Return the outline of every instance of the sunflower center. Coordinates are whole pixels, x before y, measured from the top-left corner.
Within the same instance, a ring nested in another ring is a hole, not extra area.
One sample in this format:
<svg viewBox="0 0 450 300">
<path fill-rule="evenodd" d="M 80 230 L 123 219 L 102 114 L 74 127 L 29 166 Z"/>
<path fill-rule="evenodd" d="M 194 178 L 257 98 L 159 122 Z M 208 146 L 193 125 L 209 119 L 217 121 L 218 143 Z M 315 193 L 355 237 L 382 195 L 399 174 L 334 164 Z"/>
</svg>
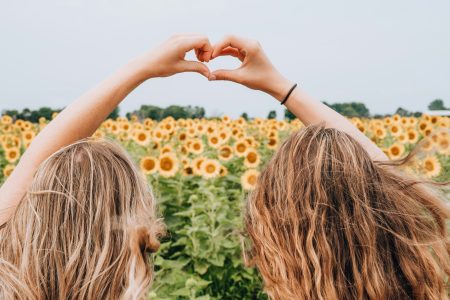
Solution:
<svg viewBox="0 0 450 300">
<path fill-rule="evenodd" d="M 424 165 L 425 169 L 428 171 L 433 171 L 434 169 L 434 164 L 431 162 L 430 161 L 426 161 Z"/>
<path fill-rule="evenodd" d="M 155 165 L 155 164 L 154 160 L 150 159 L 146 159 L 143 164 L 145 169 L 147 170 L 151 170 L 154 169 Z"/>
<path fill-rule="evenodd" d="M 257 154 L 253 152 L 250 152 L 247 156 L 248 161 L 252 163 L 256 162 L 257 158 Z"/>
<path fill-rule="evenodd" d="M 206 166 L 206 172 L 209 173 L 214 173 L 216 169 L 216 167 L 214 165 L 210 164 Z"/>
<path fill-rule="evenodd" d="M 161 169 L 165 171 L 168 171 L 172 169 L 173 165 L 173 163 L 171 159 L 167 158 L 163 158 L 161 161 L 160 166 L 161 164 Z"/>
<path fill-rule="evenodd" d="M 250 175 L 248 178 L 248 183 L 252 185 L 255 185 L 257 181 L 257 176 L 253 175 Z"/>
<path fill-rule="evenodd" d="M 245 152 L 246 147 L 245 146 L 244 144 L 238 144 L 237 147 L 237 151 L 240 152 Z"/>
<path fill-rule="evenodd" d="M 400 151 L 398 147 L 393 147 L 391 151 L 391 152 L 393 155 L 397 155 L 401 152 Z"/>
</svg>

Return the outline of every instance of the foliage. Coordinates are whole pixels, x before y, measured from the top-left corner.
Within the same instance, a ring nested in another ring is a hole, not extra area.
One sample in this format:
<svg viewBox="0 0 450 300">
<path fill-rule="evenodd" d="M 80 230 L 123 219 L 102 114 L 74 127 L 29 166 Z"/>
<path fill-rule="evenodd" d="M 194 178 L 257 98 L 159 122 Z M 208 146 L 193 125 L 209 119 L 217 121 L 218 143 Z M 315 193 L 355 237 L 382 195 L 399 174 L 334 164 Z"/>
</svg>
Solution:
<svg viewBox="0 0 450 300">
<path fill-rule="evenodd" d="M 447 110 L 443 101 L 444 100 L 439 99 L 435 99 L 428 105 L 428 109 L 431 110 Z"/>
<path fill-rule="evenodd" d="M 284 114 L 284 118 L 288 120 L 292 120 L 296 119 L 296 116 L 287 109 L 285 109 Z"/>
<path fill-rule="evenodd" d="M 369 117 L 370 113 L 368 108 L 366 107 L 364 103 L 358 102 L 339 103 L 329 104 L 326 102 L 322 102 L 337 112 L 345 116 L 350 117 Z"/>
<path fill-rule="evenodd" d="M 23 109 L 22 111 L 14 110 L 5 110 L 1 113 L 4 115 L 8 115 L 12 117 L 16 120 L 20 120 L 18 119 L 29 121 L 34 123 L 38 122 L 41 117 L 45 118 L 46 120 L 51 119 L 53 114 L 61 111 L 61 109 L 54 109 L 47 107 L 42 107 L 36 110 L 32 110 L 28 108 Z"/>
<path fill-rule="evenodd" d="M 143 105 L 137 110 L 126 114 L 129 119 L 134 115 L 141 119 L 149 118 L 158 121 L 168 117 L 173 117 L 175 120 L 183 118 L 185 119 L 190 118 L 205 118 L 205 109 L 201 107 L 195 106 L 183 106 L 173 105 L 163 108 L 157 106 L 151 105 Z"/>
<path fill-rule="evenodd" d="M 275 110 L 271 110 L 268 114 L 267 119 L 276 119 L 277 115 L 277 112 Z"/>
<path fill-rule="evenodd" d="M 152 187 L 168 229 L 168 235 L 162 242 L 160 250 L 152 259 L 155 266 L 156 276 L 149 299 L 268 299 L 262 290 L 262 283 L 256 269 L 244 266 L 241 243 L 243 229 L 242 214 L 247 194 L 255 185 L 245 177 L 246 172 L 260 170 L 290 133 L 300 129 L 303 125 L 296 119 L 291 121 L 255 118 L 249 121 L 242 118 L 232 120 L 225 116 L 220 119 L 175 119 L 171 117 L 158 121 L 150 119 L 138 120 L 135 116 L 130 120 L 121 117 L 106 120 L 94 134 L 94 138 L 107 137 L 118 141 L 139 165 Z M 419 118 L 397 116 L 375 119 L 351 117 L 351 122 L 374 142 L 392 159 L 399 159 L 406 155 L 420 142 L 425 139 L 424 148 L 408 170 L 439 181 L 450 180 L 450 134 L 447 130 L 450 126 L 450 118 L 424 115 Z M 0 120 L 0 183 L 7 178 L 34 137 L 49 121 L 41 119 L 36 123 L 15 119 L 4 115 Z M 223 147 L 231 149 L 228 157 L 224 156 Z M 147 112 L 158 110 L 148 106 Z M 155 164 L 145 164 L 152 160 Z"/>
</svg>

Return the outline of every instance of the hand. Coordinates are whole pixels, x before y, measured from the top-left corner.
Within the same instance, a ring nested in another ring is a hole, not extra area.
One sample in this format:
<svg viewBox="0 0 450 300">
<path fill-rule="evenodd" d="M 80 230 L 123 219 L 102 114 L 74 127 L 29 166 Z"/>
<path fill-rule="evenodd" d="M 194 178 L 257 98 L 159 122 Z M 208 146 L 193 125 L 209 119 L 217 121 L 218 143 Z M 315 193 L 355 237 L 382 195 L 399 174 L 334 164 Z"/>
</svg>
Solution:
<svg viewBox="0 0 450 300">
<path fill-rule="evenodd" d="M 154 77 L 166 77 L 183 72 L 197 72 L 208 78 L 209 78 L 210 74 L 208 67 L 201 62 L 209 62 L 212 52 L 212 47 L 207 37 L 199 34 L 184 34 L 182 35 L 175 35 L 158 47 L 134 60 L 132 63 L 144 77 L 146 79 Z M 195 51 L 198 61 L 189 61 L 185 60 L 186 53 L 194 49 Z"/>
<path fill-rule="evenodd" d="M 252 89 L 260 90 L 267 93 L 281 101 L 293 84 L 283 77 L 272 64 L 265 54 L 261 46 L 257 41 L 234 36 L 227 36 L 222 41 L 215 45 L 212 54 L 211 59 L 221 56 L 232 56 L 238 58 L 242 63 L 240 67 L 234 70 L 217 70 L 211 73 L 209 80 L 227 80 L 242 84 Z"/>
</svg>

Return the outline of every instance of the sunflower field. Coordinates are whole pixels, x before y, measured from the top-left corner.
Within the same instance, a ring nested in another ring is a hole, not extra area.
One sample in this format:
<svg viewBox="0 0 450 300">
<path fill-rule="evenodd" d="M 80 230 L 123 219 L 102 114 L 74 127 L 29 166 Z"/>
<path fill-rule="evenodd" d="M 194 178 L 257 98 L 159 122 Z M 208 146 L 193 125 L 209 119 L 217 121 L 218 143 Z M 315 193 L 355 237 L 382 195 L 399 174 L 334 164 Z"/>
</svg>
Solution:
<svg viewBox="0 0 450 300">
<path fill-rule="evenodd" d="M 134 159 L 151 185 L 168 228 L 168 234 L 154 259 L 156 278 L 149 299 L 265 299 L 260 278 L 255 270 L 244 265 L 242 254 L 243 235 L 242 215 L 246 194 L 255 186 L 260 170 L 280 145 L 290 134 L 304 126 L 297 120 L 290 121 L 256 118 L 248 121 L 242 118 L 233 120 L 226 116 L 219 119 L 179 119 L 167 118 L 159 122 L 149 119 L 139 120 L 134 116 L 129 119 L 120 117 L 115 120 L 107 119 L 94 134 L 94 138 L 109 138 L 118 141 Z M 419 118 L 395 116 L 379 119 L 369 119 L 351 118 L 352 123 L 380 147 L 393 160 L 403 158 L 419 143 L 421 151 L 407 167 L 406 171 L 439 181 L 450 180 L 450 118 L 446 117 L 423 115 Z M 38 123 L 16 120 L 4 114 L 0 120 L 0 184 L 10 175 L 25 150 L 39 132 L 50 121 L 41 118 Z"/>
</svg>

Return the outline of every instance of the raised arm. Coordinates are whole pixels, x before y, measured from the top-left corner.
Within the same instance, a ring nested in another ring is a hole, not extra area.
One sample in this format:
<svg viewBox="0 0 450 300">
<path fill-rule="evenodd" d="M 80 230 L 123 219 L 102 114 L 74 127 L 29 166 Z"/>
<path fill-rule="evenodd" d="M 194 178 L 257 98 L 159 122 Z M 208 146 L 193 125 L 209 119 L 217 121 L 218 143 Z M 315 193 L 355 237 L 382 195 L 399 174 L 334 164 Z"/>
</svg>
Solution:
<svg viewBox="0 0 450 300">
<path fill-rule="evenodd" d="M 23 197 L 32 181 L 34 174 L 41 162 L 62 147 L 92 135 L 102 122 L 110 113 L 129 93 L 146 80 L 155 77 L 164 77 L 183 72 L 197 72 L 208 78 L 209 70 L 203 63 L 184 60 L 186 52 L 194 49 L 199 60 L 208 62 L 212 49 L 207 37 L 200 35 L 180 35 L 173 37 L 160 46 L 126 64 L 98 85 L 77 99 L 63 110 L 54 120 L 50 122 L 34 140 L 24 154 L 13 172 L 0 189 L 0 225 L 7 221 L 17 205 Z"/>
<path fill-rule="evenodd" d="M 212 59 L 219 56 L 228 55 L 234 56 L 240 60 L 242 64 L 238 69 L 232 70 L 218 70 L 211 73 L 210 80 L 227 80 L 236 82 L 244 85 L 250 88 L 263 91 L 271 95 L 279 101 L 283 99 L 294 84 L 282 76 L 271 63 L 265 54 L 260 44 L 256 41 L 233 36 L 228 36 L 213 47 Z M 387 156 L 368 138 L 362 133 L 350 122 L 344 117 L 327 106 L 309 96 L 298 86 L 296 87 L 284 105 L 298 118 L 306 125 L 315 124 L 323 122 L 329 127 L 338 129 L 347 133 L 359 142 L 366 150 L 374 160 L 388 160 Z"/>
</svg>

